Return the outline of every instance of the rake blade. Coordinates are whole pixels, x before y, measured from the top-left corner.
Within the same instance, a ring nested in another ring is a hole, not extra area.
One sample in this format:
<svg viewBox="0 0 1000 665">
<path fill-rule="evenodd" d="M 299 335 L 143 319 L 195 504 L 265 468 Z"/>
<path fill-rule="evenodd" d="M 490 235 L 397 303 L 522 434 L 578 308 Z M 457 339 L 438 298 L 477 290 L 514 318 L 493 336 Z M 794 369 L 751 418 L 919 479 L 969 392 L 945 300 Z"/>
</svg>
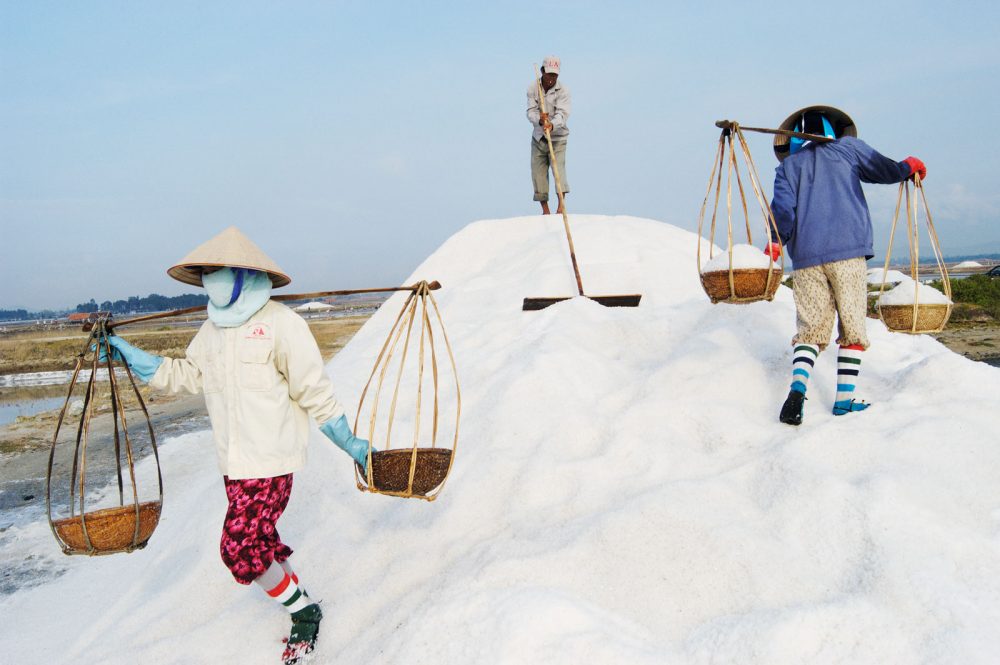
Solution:
<svg viewBox="0 0 1000 665">
<path fill-rule="evenodd" d="M 637 307 L 641 299 L 641 294 L 632 294 L 630 295 L 586 296 L 584 296 L 606 307 Z M 523 301 L 522 311 L 537 311 L 559 302 L 568 300 L 572 297 L 526 297 Z"/>
<path fill-rule="evenodd" d="M 630 294 L 628 295 L 589 296 L 587 297 L 606 307 L 638 307 L 641 299 L 641 294 Z"/>
</svg>

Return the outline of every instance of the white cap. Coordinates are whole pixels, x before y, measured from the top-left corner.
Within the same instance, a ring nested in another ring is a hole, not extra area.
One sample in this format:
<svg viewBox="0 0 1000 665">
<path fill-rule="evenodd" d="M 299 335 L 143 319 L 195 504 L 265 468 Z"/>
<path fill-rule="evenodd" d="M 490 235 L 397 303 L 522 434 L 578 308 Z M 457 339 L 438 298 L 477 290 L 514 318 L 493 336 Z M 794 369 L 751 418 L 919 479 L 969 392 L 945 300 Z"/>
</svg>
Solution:
<svg viewBox="0 0 1000 665">
<path fill-rule="evenodd" d="M 545 73 L 550 73 L 559 74 L 560 70 L 560 59 L 556 56 L 550 56 L 545 57 L 543 61 L 542 67 Z"/>
</svg>

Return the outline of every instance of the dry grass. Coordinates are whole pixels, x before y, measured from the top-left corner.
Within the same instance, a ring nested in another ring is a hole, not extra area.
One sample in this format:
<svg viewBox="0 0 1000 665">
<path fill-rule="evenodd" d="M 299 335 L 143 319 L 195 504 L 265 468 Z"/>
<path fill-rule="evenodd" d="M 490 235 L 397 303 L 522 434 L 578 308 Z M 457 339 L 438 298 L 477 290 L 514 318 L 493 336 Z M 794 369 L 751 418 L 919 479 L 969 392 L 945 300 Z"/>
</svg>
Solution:
<svg viewBox="0 0 1000 665">
<path fill-rule="evenodd" d="M 0 336 L 0 375 L 44 371 L 72 370 L 87 341 L 88 335 L 80 330 L 44 330 L 10 333 Z M 198 326 L 190 324 L 168 325 L 160 323 L 146 327 L 137 326 L 122 330 L 121 337 L 151 353 L 182 358 L 188 345 L 198 330 Z M 324 360 L 328 360 L 343 347 L 367 319 L 369 315 L 331 319 L 310 319 L 308 323 L 319 346 Z"/>
</svg>

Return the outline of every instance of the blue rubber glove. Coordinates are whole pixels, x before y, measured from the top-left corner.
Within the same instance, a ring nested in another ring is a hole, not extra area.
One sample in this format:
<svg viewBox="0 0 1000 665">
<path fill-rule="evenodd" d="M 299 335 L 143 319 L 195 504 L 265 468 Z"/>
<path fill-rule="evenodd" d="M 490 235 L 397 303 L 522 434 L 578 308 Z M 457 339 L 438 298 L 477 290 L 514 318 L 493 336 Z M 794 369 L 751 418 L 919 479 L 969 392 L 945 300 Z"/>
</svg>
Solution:
<svg viewBox="0 0 1000 665">
<path fill-rule="evenodd" d="M 133 373 L 144 382 L 148 382 L 156 372 L 163 361 L 163 357 L 151 354 L 131 345 L 120 337 L 111 334 L 107 339 L 110 346 L 114 348 L 113 357 L 117 360 L 125 362 Z M 106 362 L 107 358 L 103 344 L 101 345 L 99 362 Z"/>
<path fill-rule="evenodd" d="M 367 456 L 369 445 L 368 441 L 355 436 L 352 432 L 345 415 L 335 420 L 328 421 L 320 425 L 320 429 L 327 437 L 348 454 L 367 472 Z M 373 455 L 376 450 L 372 448 Z"/>
</svg>

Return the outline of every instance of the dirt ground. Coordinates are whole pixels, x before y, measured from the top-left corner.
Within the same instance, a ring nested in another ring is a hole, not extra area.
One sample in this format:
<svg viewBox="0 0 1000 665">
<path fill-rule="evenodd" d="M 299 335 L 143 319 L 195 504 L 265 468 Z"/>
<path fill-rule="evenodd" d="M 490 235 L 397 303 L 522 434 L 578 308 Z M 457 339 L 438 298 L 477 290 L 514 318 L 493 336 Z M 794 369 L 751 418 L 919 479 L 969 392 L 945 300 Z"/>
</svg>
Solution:
<svg viewBox="0 0 1000 665">
<path fill-rule="evenodd" d="M 1000 359 L 1000 324 L 979 322 L 960 323 L 950 323 L 942 332 L 933 334 L 936 339 L 953 351 L 974 360 L 993 360 Z"/>
</svg>

